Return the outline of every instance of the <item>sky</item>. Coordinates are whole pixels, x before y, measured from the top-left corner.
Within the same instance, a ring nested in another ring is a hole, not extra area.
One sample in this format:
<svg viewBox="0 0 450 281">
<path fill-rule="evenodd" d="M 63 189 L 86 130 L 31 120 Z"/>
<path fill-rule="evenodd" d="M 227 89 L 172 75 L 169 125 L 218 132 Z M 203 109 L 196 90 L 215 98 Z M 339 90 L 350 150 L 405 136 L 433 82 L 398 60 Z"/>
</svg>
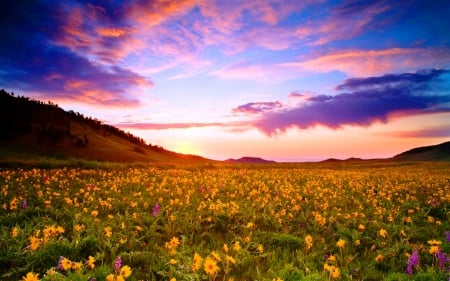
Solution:
<svg viewBox="0 0 450 281">
<path fill-rule="evenodd" d="M 280 161 L 318 161 L 330 158 L 386 158 L 415 147 L 440 143 L 450 140 L 450 7 L 447 0 L 367 1 L 277 0 L 178 0 L 82 1 L 25 0 L 21 1 L 2 1 L 0 7 L 0 87 L 15 94 L 55 103 L 66 110 L 73 110 L 98 119 L 142 138 L 148 143 L 181 153 L 195 154 L 218 160 L 251 156 Z"/>
</svg>

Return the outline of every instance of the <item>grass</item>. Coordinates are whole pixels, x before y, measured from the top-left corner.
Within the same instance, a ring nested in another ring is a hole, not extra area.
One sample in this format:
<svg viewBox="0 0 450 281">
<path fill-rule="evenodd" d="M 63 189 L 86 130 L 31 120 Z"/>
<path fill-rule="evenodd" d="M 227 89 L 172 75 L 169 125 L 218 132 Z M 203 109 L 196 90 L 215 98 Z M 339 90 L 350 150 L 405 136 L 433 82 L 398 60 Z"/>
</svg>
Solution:
<svg viewBox="0 0 450 281">
<path fill-rule="evenodd" d="M 420 163 L 373 163 L 365 165 L 352 163 L 333 165 L 329 163 L 250 165 L 209 164 L 149 166 L 145 163 L 133 164 L 48 159 L 38 168 L 5 165 L 0 171 L 0 208 L 0 280 L 19 280 L 31 273 L 39 274 L 40 280 L 121 280 L 224 280 L 449 280 L 448 261 L 442 262 L 442 254 L 450 252 L 449 234 L 450 228 L 450 162 Z M 421 262 L 414 266 L 409 276 L 405 269 L 412 251 L 417 251 Z M 65 258 L 66 268 L 62 268 L 61 257 Z M 126 274 L 127 266 L 132 270 L 131 275 Z M 89 263 L 90 258 L 95 260 L 92 267 Z"/>
</svg>

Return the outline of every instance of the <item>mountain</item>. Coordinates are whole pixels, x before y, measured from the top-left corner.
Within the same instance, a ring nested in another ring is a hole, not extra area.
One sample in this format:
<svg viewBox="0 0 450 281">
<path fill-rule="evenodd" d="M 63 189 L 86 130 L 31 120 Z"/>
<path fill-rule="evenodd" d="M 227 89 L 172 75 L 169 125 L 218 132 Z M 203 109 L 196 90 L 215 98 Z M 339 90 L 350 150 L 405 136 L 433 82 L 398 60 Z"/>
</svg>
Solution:
<svg viewBox="0 0 450 281">
<path fill-rule="evenodd" d="M 197 156 L 181 154 L 169 151 L 162 147 L 145 143 L 144 140 L 110 125 L 105 124 L 98 120 L 72 111 L 66 111 L 51 102 L 45 103 L 25 97 L 17 96 L 8 93 L 4 90 L 0 90 L 0 160 L 4 162 L 18 160 L 30 160 L 48 157 L 62 159 L 79 159 L 118 162 L 147 162 L 170 163 L 194 162 L 199 163 L 209 163 L 214 161 Z"/>
<path fill-rule="evenodd" d="M 272 163 L 276 163 L 276 161 L 268 160 L 262 158 L 256 157 L 241 157 L 243 158 L 235 159 L 231 159 L 225 160 L 225 162 L 229 163 L 233 163 L 250 164 L 263 164 Z"/>
<path fill-rule="evenodd" d="M 450 161 L 450 141 L 435 145 L 434 145 L 415 148 L 404 152 L 397 155 L 392 158 L 393 160 L 400 161 Z"/>
</svg>

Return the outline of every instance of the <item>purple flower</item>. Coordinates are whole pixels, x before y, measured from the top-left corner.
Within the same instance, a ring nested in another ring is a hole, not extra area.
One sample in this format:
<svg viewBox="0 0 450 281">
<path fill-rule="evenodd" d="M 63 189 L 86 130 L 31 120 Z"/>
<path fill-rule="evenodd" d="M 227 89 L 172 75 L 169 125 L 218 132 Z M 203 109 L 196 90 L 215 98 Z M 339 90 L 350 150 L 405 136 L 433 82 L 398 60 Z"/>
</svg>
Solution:
<svg viewBox="0 0 450 281">
<path fill-rule="evenodd" d="M 445 231 L 446 239 L 447 242 L 450 242 L 450 231 Z"/>
<path fill-rule="evenodd" d="M 152 216 L 154 217 L 158 215 L 160 211 L 160 207 L 158 203 L 159 202 L 156 202 L 152 211 Z"/>
<path fill-rule="evenodd" d="M 66 258 L 64 256 L 60 256 L 58 261 L 57 268 L 59 271 L 63 271 L 64 269 L 62 265 L 62 261 Z"/>
<path fill-rule="evenodd" d="M 444 270 L 445 264 L 447 260 L 446 254 L 440 249 L 439 250 L 437 254 L 438 261 L 439 267 L 442 270 Z"/>
<path fill-rule="evenodd" d="M 115 272 L 119 272 L 120 269 L 122 265 L 122 260 L 120 256 L 118 256 L 114 263 L 114 268 Z"/>
<path fill-rule="evenodd" d="M 417 249 L 415 250 L 409 258 L 407 262 L 407 270 L 406 270 L 408 275 L 412 275 L 414 267 L 417 267 L 419 264 L 420 260 Z"/>
<path fill-rule="evenodd" d="M 22 209 L 26 210 L 28 208 L 27 201 L 26 199 L 23 199 L 22 204 Z"/>
</svg>

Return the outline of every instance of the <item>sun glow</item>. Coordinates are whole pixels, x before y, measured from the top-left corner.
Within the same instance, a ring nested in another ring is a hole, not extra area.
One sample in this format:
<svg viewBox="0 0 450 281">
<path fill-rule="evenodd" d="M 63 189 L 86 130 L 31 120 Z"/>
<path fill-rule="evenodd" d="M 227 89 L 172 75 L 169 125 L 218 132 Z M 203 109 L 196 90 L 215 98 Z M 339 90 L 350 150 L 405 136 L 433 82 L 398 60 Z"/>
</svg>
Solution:
<svg viewBox="0 0 450 281">
<path fill-rule="evenodd" d="M 184 154 L 200 155 L 198 149 L 195 148 L 195 145 L 192 144 L 188 142 L 182 141 L 180 142 L 176 142 L 174 145 L 172 149 L 176 152 Z"/>
</svg>

